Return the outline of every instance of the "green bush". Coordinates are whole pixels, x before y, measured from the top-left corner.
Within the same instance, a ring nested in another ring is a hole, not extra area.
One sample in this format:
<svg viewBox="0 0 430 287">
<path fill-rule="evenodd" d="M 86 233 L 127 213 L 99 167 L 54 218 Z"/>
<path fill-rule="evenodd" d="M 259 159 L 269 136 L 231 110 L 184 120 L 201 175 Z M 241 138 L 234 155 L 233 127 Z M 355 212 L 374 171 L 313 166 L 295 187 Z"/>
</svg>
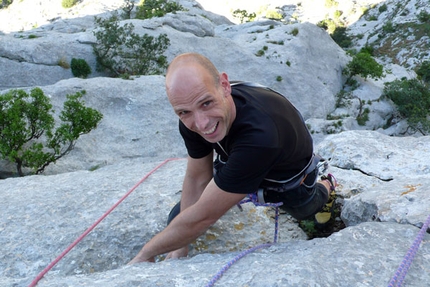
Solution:
<svg viewBox="0 0 430 287">
<path fill-rule="evenodd" d="M 417 78 L 420 80 L 424 81 L 425 83 L 429 83 L 430 81 L 430 61 L 423 61 L 419 67 L 418 66 L 416 70 Z"/>
<path fill-rule="evenodd" d="M 59 159 L 69 153 L 74 147 L 76 142 L 80 135 L 89 133 L 92 129 L 96 128 L 98 123 L 102 118 L 102 114 L 97 111 L 85 106 L 81 98 L 85 92 L 68 95 L 63 108 L 59 116 L 61 123 L 54 131 L 55 124 L 52 106 L 49 99 L 40 88 L 33 88 L 29 95 L 23 90 L 12 90 L 0 96 L 0 158 L 4 159 L 16 164 L 18 175 L 24 176 L 23 168 L 26 167 L 32 169 L 37 174 L 41 173 L 50 163 L 54 163 Z"/>
<path fill-rule="evenodd" d="M 178 11 L 183 11 L 185 7 L 175 2 L 170 2 L 167 0 L 141 0 L 140 4 L 137 6 L 136 17 L 138 19 L 149 19 L 155 17 L 161 17 L 168 13 L 174 13 Z"/>
<path fill-rule="evenodd" d="M 70 8 L 74 6 L 76 3 L 77 5 L 78 0 L 62 0 L 62 7 L 65 8 Z"/>
<path fill-rule="evenodd" d="M 125 0 L 125 1 L 122 7 L 121 6 L 122 12 L 122 18 L 125 19 L 131 19 L 131 12 L 133 11 L 134 7 L 135 4 L 133 0 Z"/>
<path fill-rule="evenodd" d="M 428 11 L 422 10 L 421 10 L 419 14 L 417 16 L 418 20 L 423 23 L 427 23 L 430 22 L 430 13 L 426 12 Z"/>
<path fill-rule="evenodd" d="M 232 14 L 234 18 L 238 18 L 240 21 L 240 23 L 249 22 L 254 21 L 256 17 L 256 13 L 252 12 L 253 13 L 249 13 L 245 10 L 237 9 L 235 10 L 234 10 Z"/>
<path fill-rule="evenodd" d="M 347 65 L 342 73 L 348 77 L 347 81 L 351 79 L 354 75 L 359 75 L 365 79 L 368 77 L 375 79 L 381 78 L 383 75 L 383 66 L 377 63 L 375 59 L 367 52 L 358 52 L 353 58 Z"/>
<path fill-rule="evenodd" d="M 98 28 L 93 32 L 97 40 L 95 45 L 93 46 L 93 50 L 96 56 L 98 71 L 107 71 L 111 72 L 113 76 L 119 76 L 126 77 L 129 75 L 161 74 L 167 67 L 167 59 L 163 54 L 169 45 L 170 41 L 166 34 L 162 34 L 155 38 L 146 34 L 141 36 L 133 32 L 134 28 L 134 24 L 128 23 L 121 26 L 116 15 L 114 15 L 107 19 L 95 17 L 95 21 Z"/>
<path fill-rule="evenodd" d="M 386 4 L 384 4 L 382 5 L 378 8 L 378 10 L 381 14 L 382 13 L 386 11 L 387 11 L 388 8 Z"/>
<path fill-rule="evenodd" d="M 402 80 L 396 80 L 392 82 L 386 83 L 383 92 L 383 96 L 391 99 L 396 106 L 398 111 L 403 118 L 406 118 L 408 123 L 412 128 L 417 130 L 424 134 L 430 132 L 430 122 L 428 118 L 430 115 L 430 92 L 427 87 L 416 79 L 407 79 L 403 78 Z"/>
<path fill-rule="evenodd" d="M 72 58 L 70 67 L 71 67 L 72 74 L 76 77 L 87 78 L 88 75 L 91 74 L 91 69 L 87 62 L 83 59 L 80 59 Z"/>
<path fill-rule="evenodd" d="M 0 9 L 5 8 L 7 8 L 11 3 L 12 5 L 13 0 L 2 0 L 2 2 L 0 4 Z"/>
<path fill-rule="evenodd" d="M 387 21 L 383 26 L 382 28 L 383 32 L 388 33 L 392 33 L 396 32 L 396 30 L 395 23 L 394 25 L 391 21 Z"/>
<path fill-rule="evenodd" d="M 346 32 L 346 28 L 344 27 L 336 27 L 332 34 L 331 35 L 332 39 L 341 47 L 343 48 L 347 48 L 351 46 L 352 44 L 352 39 L 348 35 Z"/>
</svg>

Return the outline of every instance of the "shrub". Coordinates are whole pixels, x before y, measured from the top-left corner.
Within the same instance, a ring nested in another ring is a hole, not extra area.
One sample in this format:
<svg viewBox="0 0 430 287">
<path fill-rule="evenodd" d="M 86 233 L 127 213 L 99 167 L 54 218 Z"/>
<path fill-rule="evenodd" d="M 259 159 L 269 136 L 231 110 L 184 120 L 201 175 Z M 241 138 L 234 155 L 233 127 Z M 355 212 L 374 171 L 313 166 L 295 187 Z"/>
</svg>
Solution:
<svg viewBox="0 0 430 287">
<path fill-rule="evenodd" d="M 391 21 L 387 21 L 383 26 L 382 28 L 383 32 L 388 33 L 392 33 L 396 32 L 396 30 L 395 26 Z"/>
<path fill-rule="evenodd" d="M 383 74 L 383 66 L 377 63 L 375 59 L 371 55 L 366 52 L 358 52 L 353 58 L 347 65 L 342 73 L 348 77 L 347 81 L 356 75 L 359 75 L 365 79 L 368 77 L 375 79 L 381 78 Z"/>
<path fill-rule="evenodd" d="M 234 10 L 232 14 L 234 18 L 238 18 L 240 21 L 240 23 L 249 22 L 254 21 L 256 17 L 256 13 L 252 12 L 253 13 L 249 13 L 245 10 L 237 9 L 235 10 Z"/>
<path fill-rule="evenodd" d="M 294 28 L 291 32 L 291 33 L 293 36 L 297 36 L 299 32 L 298 28 Z"/>
<path fill-rule="evenodd" d="M 135 75 L 160 74 L 167 68 L 167 59 L 163 54 L 169 45 L 170 41 L 166 34 L 162 34 L 155 38 L 146 34 L 141 36 L 133 32 L 134 26 L 130 23 L 120 26 L 117 15 L 114 15 L 107 19 L 95 17 L 96 26 L 100 27 L 93 32 L 97 40 L 93 48 L 97 62 L 97 70 L 102 71 L 106 70 L 111 72 L 114 76 Z"/>
<path fill-rule="evenodd" d="M 388 8 L 386 4 L 384 4 L 382 5 L 378 8 L 378 10 L 381 14 L 382 13 L 388 10 L 386 9 Z"/>
<path fill-rule="evenodd" d="M 336 27 L 332 34 L 331 35 L 332 39 L 341 47 L 343 48 L 347 48 L 351 46 L 352 45 L 352 41 L 351 39 L 346 32 L 346 28 L 344 27 Z"/>
<path fill-rule="evenodd" d="M 125 0 L 125 1 L 122 7 L 121 8 L 123 12 L 122 13 L 122 18 L 125 19 L 131 19 L 131 13 L 134 8 L 134 4 L 135 4 L 133 0 Z"/>
<path fill-rule="evenodd" d="M 425 23 L 430 22 L 430 13 L 426 12 L 428 11 L 422 10 L 421 10 L 419 14 L 417 16 L 418 20 L 423 23 Z"/>
<path fill-rule="evenodd" d="M 332 34 L 335 30 L 337 26 L 335 21 L 331 19 L 324 19 L 317 23 L 317 26 L 322 28 L 326 30 L 329 34 Z"/>
<path fill-rule="evenodd" d="M 68 95 L 63 108 L 59 116 L 61 123 L 54 132 L 55 123 L 52 106 L 49 99 L 40 88 L 33 88 L 29 94 L 22 90 L 12 90 L 0 96 L 0 157 L 16 164 L 18 174 L 23 177 L 24 173 L 22 168 L 27 167 L 31 169 L 37 174 L 41 173 L 50 163 L 54 163 L 59 159 L 69 153 L 74 147 L 76 142 L 80 135 L 88 133 L 97 126 L 98 122 L 102 119 L 102 114 L 95 110 L 84 106 L 81 97 L 85 92 Z"/>
<path fill-rule="evenodd" d="M 430 81 L 430 61 L 423 61 L 419 67 L 417 67 L 416 73 L 419 80 L 421 80 L 427 83 L 429 83 Z"/>
<path fill-rule="evenodd" d="M 268 19 L 275 20 L 282 20 L 283 18 L 283 14 L 276 10 L 268 10 L 266 13 L 265 17 Z"/>
<path fill-rule="evenodd" d="M 430 132 L 430 122 L 428 118 L 430 115 L 430 90 L 416 79 L 404 79 L 386 83 L 383 92 L 383 96 L 391 99 L 396 106 L 398 111 L 403 118 L 406 118 L 408 123 L 412 128 L 417 130 L 424 134 Z"/>
<path fill-rule="evenodd" d="M 2 2 L 0 4 L 0 9 L 5 8 L 7 8 L 11 3 L 12 5 L 13 0 L 2 0 Z"/>
<path fill-rule="evenodd" d="M 87 78 L 88 75 L 91 74 L 91 69 L 87 62 L 83 59 L 80 59 L 72 58 L 70 67 L 71 65 L 72 74 L 76 77 Z"/>
<path fill-rule="evenodd" d="M 65 8 L 70 8 L 74 6 L 76 3 L 77 5 L 78 0 L 62 0 L 62 7 Z"/>
<path fill-rule="evenodd" d="M 161 17 L 168 13 L 174 13 L 178 11 L 183 11 L 185 7 L 175 2 L 170 2 L 167 0 L 141 0 L 140 4 L 137 7 L 136 18 L 141 19 L 149 19 L 155 17 Z"/>
</svg>

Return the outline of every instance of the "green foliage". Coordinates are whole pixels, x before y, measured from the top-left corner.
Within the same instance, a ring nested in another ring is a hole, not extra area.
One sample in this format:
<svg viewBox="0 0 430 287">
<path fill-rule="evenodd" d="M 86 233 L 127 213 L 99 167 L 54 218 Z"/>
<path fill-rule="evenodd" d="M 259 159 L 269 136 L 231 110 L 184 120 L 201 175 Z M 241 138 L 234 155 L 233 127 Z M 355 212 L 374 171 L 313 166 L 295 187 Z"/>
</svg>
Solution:
<svg viewBox="0 0 430 287">
<path fill-rule="evenodd" d="M 74 76 L 75 77 L 87 78 L 88 75 L 91 74 L 91 69 L 87 62 L 83 59 L 80 59 L 72 58 L 71 63 L 71 69 L 72 73 Z"/>
<path fill-rule="evenodd" d="M 294 28 L 291 32 L 291 33 L 293 36 L 297 36 L 299 32 L 298 28 Z"/>
<path fill-rule="evenodd" d="M 325 0 L 325 7 L 328 8 L 334 7 L 338 6 L 339 3 L 335 0 Z"/>
<path fill-rule="evenodd" d="M 396 28 L 394 24 L 390 21 L 388 21 L 383 25 L 382 29 L 384 33 L 392 33 L 396 32 Z"/>
<path fill-rule="evenodd" d="M 418 20 L 423 23 L 429 23 L 430 21 L 430 13 L 426 12 L 428 11 L 422 10 L 421 10 L 419 14 L 417 16 Z"/>
<path fill-rule="evenodd" d="M 352 44 L 352 39 L 348 35 L 346 32 L 346 28 L 344 27 L 336 27 L 332 34 L 331 35 L 332 39 L 341 47 L 343 48 L 347 48 L 351 46 Z"/>
<path fill-rule="evenodd" d="M 141 0 L 140 4 L 137 6 L 136 17 L 138 19 L 149 19 L 155 17 L 161 17 L 169 13 L 174 13 L 178 11 L 183 11 L 185 7 L 175 2 L 170 2 L 167 0 Z"/>
<path fill-rule="evenodd" d="M 396 80 L 392 82 L 386 83 L 383 91 L 383 95 L 392 100 L 396 106 L 398 111 L 403 118 L 406 118 L 408 123 L 412 128 L 417 130 L 424 134 L 430 132 L 430 122 L 428 118 L 430 115 L 430 92 L 427 87 L 416 79 L 407 79 L 403 78 L 402 80 Z"/>
<path fill-rule="evenodd" d="M 265 17 L 268 19 L 275 20 L 282 20 L 283 18 L 283 14 L 276 10 L 268 10 L 266 13 Z"/>
<path fill-rule="evenodd" d="M 12 5 L 13 0 L 2 0 L 2 2 L 0 4 L 0 9 L 5 8 L 7 8 L 11 3 Z"/>
<path fill-rule="evenodd" d="M 374 53 L 374 47 L 367 44 L 365 46 L 360 49 L 360 52 L 368 53 L 369 55 L 373 55 Z"/>
<path fill-rule="evenodd" d="M 368 77 L 375 79 L 381 78 L 383 75 L 383 66 L 377 63 L 375 59 L 371 55 L 366 52 L 358 52 L 353 58 L 347 65 L 343 71 L 343 74 L 349 78 L 347 80 L 351 78 L 356 75 L 359 75 L 365 79 Z"/>
<path fill-rule="evenodd" d="M 111 72 L 115 76 L 141 75 L 154 74 L 162 74 L 167 67 L 167 59 L 163 54 L 169 45 L 170 41 L 166 34 L 162 34 L 155 38 L 146 34 L 141 36 L 133 32 L 134 28 L 134 24 L 128 23 L 121 26 L 116 15 L 114 15 L 107 19 L 95 17 L 96 26 L 100 27 L 93 32 L 97 40 L 93 48 L 97 62 L 97 70 L 102 71 L 106 70 Z"/>
<path fill-rule="evenodd" d="M 356 119 L 359 126 L 364 126 L 369 119 L 370 110 L 369 108 L 365 108 L 363 112 L 358 115 Z"/>
<path fill-rule="evenodd" d="M 329 34 L 332 34 L 335 30 L 337 26 L 335 21 L 331 19 L 324 19 L 317 23 L 317 26 L 322 28 L 326 30 Z"/>
<path fill-rule="evenodd" d="M 131 13 L 134 8 L 135 3 L 134 2 L 133 0 L 125 0 L 124 4 L 125 5 L 121 6 L 122 12 L 123 10 L 122 17 L 124 19 L 131 19 Z"/>
<path fill-rule="evenodd" d="M 55 124 L 52 106 L 49 99 L 40 88 L 33 88 L 29 94 L 22 90 L 12 90 L 0 96 L 0 158 L 7 160 L 16 164 L 18 175 L 23 176 L 24 174 L 22 168 L 26 167 L 31 169 L 37 174 L 41 173 L 50 163 L 54 163 L 59 159 L 67 154 L 73 149 L 76 142 L 80 135 L 88 133 L 97 126 L 98 122 L 102 119 L 102 114 L 97 111 L 85 106 L 81 99 L 84 92 L 73 95 L 68 95 L 63 109 L 60 114 L 61 123 L 58 128 L 54 131 Z"/>
<path fill-rule="evenodd" d="M 256 13 L 252 12 L 253 13 L 249 13 L 245 10 L 238 9 L 234 10 L 232 14 L 234 18 L 238 18 L 240 21 L 240 23 L 249 22 L 250 22 L 254 21 L 256 17 Z"/>
<path fill-rule="evenodd" d="M 424 81 L 425 83 L 429 83 L 430 81 L 430 61 L 423 61 L 419 67 L 418 66 L 416 70 L 417 78 L 420 80 Z"/>
<path fill-rule="evenodd" d="M 276 77 L 276 81 L 281 82 L 282 80 L 282 76 L 277 75 L 279 76 Z"/>
<path fill-rule="evenodd" d="M 378 8 L 378 10 L 381 14 L 382 13 L 388 10 L 386 9 L 388 8 L 386 4 L 384 4 L 382 5 Z"/>
<path fill-rule="evenodd" d="M 77 5 L 78 0 L 62 0 L 62 7 L 65 8 L 70 8 L 74 6 L 76 3 Z"/>
</svg>

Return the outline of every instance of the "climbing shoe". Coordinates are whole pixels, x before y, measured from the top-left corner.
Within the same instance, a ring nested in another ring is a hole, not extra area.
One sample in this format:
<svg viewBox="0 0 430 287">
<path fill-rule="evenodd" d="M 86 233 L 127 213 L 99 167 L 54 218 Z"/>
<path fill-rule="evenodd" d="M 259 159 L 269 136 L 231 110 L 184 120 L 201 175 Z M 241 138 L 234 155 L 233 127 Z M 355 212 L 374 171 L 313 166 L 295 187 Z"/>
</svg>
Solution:
<svg viewBox="0 0 430 287">
<path fill-rule="evenodd" d="M 337 183 L 335 177 L 331 174 L 327 174 L 329 175 L 325 175 L 321 176 L 321 180 L 325 180 L 329 181 L 330 185 L 330 193 L 329 198 L 327 202 L 323 207 L 320 212 L 316 213 L 315 216 L 315 225 L 318 227 L 324 227 L 330 220 L 334 212 L 334 205 L 336 197 L 335 190 Z"/>
</svg>

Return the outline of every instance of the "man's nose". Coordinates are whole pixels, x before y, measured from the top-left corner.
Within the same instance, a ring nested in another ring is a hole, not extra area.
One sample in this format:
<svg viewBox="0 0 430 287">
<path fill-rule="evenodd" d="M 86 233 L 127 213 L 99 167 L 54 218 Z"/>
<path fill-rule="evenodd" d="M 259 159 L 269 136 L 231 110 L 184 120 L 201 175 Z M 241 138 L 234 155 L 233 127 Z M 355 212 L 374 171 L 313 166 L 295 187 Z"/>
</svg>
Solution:
<svg viewBox="0 0 430 287">
<path fill-rule="evenodd" d="M 207 115 L 203 112 L 196 112 L 194 115 L 194 123 L 196 127 L 199 131 L 205 131 L 206 127 L 207 129 L 208 121 L 209 121 Z"/>
</svg>

